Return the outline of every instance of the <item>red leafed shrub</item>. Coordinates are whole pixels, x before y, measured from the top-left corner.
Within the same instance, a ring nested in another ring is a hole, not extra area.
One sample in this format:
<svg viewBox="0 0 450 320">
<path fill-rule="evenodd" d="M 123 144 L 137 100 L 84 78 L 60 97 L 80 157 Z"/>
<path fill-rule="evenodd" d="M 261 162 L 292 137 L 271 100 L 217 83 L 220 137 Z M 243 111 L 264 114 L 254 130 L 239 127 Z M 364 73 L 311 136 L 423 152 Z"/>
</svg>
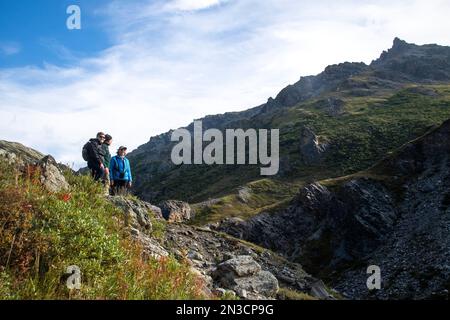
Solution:
<svg viewBox="0 0 450 320">
<path fill-rule="evenodd" d="M 29 201 L 26 191 L 18 188 L 5 188 L 0 190 L 0 232 L 2 235 L 0 238 L 0 265 L 6 268 L 12 268 L 17 271 L 17 275 L 24 274 L 34 267 L 38 270 L 39 256 L 47 250 L 47 245 L 45 239 L 33 227 L 33 217 L 37 214 L 34 211 L 33 206 Z"/>
<path fill-rule="evenodd" d="M 63 193 L 65 194 L 61 194 L 59 197 L 59 199 L 65 202 L 69 202 L 71 200 L 72 196 L 70 193 Z"/>
</svg>

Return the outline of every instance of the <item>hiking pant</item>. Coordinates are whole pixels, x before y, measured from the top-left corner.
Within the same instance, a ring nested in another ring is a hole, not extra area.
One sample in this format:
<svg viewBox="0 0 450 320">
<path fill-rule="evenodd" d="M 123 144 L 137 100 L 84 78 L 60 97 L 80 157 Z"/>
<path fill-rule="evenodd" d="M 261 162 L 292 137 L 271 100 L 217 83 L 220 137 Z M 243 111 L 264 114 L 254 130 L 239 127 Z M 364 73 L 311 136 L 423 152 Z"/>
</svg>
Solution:
<svg viewBox="0 0 450 320">
<path fill-rule="evenodd" d="M 128 186 L 129 181 L 125 180 L 114 180 L 114 184 L 112 188 L 114 197 L 115 196 L 126 196 L 128 193 L 128 189 L 127 184 Z"/>
<path fill-rule="evenodd" d="M 109 174 L 106 174 L 106 169 L 104 175 L 103 179 L 104 189 L 105 195 L 110 195 L 110 178 Z"/>
<path fill-rule="evenodd" d="M 104 174 L 104 170 L 100 167 L 101 166 L 97 163 L 88 162 L 88 168 L 91 169 L 91 175 L 95 181 L 99 181 L 103 176 Z"/>
</svg>

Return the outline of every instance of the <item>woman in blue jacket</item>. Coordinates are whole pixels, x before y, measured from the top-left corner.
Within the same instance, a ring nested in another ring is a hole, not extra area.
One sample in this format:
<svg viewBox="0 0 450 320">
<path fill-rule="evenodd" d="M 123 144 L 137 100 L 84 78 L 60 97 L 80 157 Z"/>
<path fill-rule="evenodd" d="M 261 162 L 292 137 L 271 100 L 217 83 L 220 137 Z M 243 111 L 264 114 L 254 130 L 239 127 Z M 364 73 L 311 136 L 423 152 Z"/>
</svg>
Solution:
<svg viewBox="0 0 450 320">
<path fill-rule="evenodd" d="M 130 163 L 126 157 L 127 151 L 126 147 L 121 146 L 117 151 L 117 155 L 111 158 L 110 165 L 110 174 L 111 186 L 113 191 L 113 195 L 126 195 L 128 190 L 132 185 L 132 176 L 131 172 Z"/>
</svg>

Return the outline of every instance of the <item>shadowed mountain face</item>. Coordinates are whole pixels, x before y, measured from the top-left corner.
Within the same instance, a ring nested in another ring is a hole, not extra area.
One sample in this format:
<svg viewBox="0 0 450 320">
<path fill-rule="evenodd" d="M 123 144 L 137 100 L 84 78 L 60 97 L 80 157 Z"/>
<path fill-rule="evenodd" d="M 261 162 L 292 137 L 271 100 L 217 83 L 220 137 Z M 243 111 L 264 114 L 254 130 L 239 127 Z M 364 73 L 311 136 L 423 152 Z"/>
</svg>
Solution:
<svg viewBox="0 0 450 320">
<path fill-rule="evenodd" d="M 274 99 L 270 98 L 267 103 L 246 111 L 203 117 L 203 129 L 214 128 L 221 129 L 280 128 L 280 171 L 275 180 L 286 182 L 308 181 L 341 176 L 363 170 L 382 158 L 386 153 L 396 149 L 408 141 L 423 134 L 431 127 L 450 117 L 450 48 L 436 45 L 417 46 L 395 38 L 393 47 L 370 65 L 362 63 L 344 63 L 327 67 L 322 73 L 316 76 L 302 77 L 298 82 L 283 89 Z M 260 179 L 259 166 L 239 166 L 173 165 L 169 156 L 175 143 L 170 141 L 171 131 L 153 138 L 129 155 L 136 178 L 136 194 L 149 201 L 158 201 L 168 199 L 179 199 L 192 202 L 200 202 L 208 199 L 221 197 L 237 191 L 239 187 Z M 309 142 L 304 140 L 305 128 L 310 138 Z M 193 125 L 186 127 L 192 132 Z"/>
<path fill-rule="evenodd" d="M 281 252 L 292 260 L 302 263 L 309 272 L 326 277 L 335 284 L 339 291 L 352 298 L 410 299 L 447 298 L 450 284 L 450 119 L 421 138 L 406 145 L 368 170 L 347 177 L 310 184 L 302 189 L 287 209 L 277 214 L 262 214 L 248 220 L 228 219 L 217 226 L 219 230 Z M 383 289 L 371 295 L 366 286 L 367 275 L 366 270 L 369 265 L 381 266 Z"/>
</svg>

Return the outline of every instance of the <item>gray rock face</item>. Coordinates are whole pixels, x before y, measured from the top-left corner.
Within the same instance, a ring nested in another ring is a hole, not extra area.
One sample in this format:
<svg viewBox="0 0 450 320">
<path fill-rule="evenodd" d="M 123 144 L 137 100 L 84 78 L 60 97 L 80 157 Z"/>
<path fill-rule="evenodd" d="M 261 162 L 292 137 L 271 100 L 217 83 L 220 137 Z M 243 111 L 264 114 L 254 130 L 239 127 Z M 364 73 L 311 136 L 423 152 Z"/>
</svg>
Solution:
<svg viewBox="0 0 450 320">
<path fill-rule="evenodd" d="M 0 149 L 0 155 L 1 159 L 6 161 L 7 163 L 12 164 L 16 163 L 19 161 L 15 153 L 11 153 L 3 149 Z"/>
<path fill-rule="evenodd" d="M 41 182 L 46 189 L 51 192 L 57 192 L 69 189 L 69 185 L 58 167 L 58 165 L 55 160 L 52 156 L 47 156 L 40 160 L 38 164 L 41 170 L 41 176 L 40 178 Z"/>
<path fill-rule="evenodd" d="M 148 255 L 158 258 L 172 255 L 191 264 L 191 271 L 207 284 L 208 290 L 220 296 L 224 294 L 233 295 L 237 294 L 243 299 L 271 299 L 275 297 L 280 284 L 296 290 L 310 294 L 313 286 L 318 280 L 305 273 L 300 265 L 291 262 L 265 251 L 258 253 L 251 247 L 233 238 L 215 232 L 205 228 L 197 228 L 183 224 L 167 224 L 163 239 L 156 239 L 151 236 L 151 215 L 156 219 L 163 219 L 159 212 L 151 204 L 138 200 L 131 200 L 120 197 L 108 197 L 110 201 L 123 210 L 127 227 L 132 237 L 141 244 Z M 226 261 L 221 264 L 217 261 Z"/>
<path fill-rule="evenodd" d="M 161 202 L 158 206 L 161 210 L 163 216 L 167 221 L 172 222 L 183 222 L 191 220 L 191 209 L 188 203 L 180 201 L 171 200 Z"/>
<path fill-rule="evenodd" d="M 143 229 L 152 232 L 152 226 L 150 218 L 150 214 L 154 215 L 155 217 L 162 218 L 161 211 L 159 208 L 152 205 L 148 203 L 137 200 L 128 199 L 124 197 L 109 196 L 108 198 L 113 204 L 122 209 L 124 213 L 125 223 L 135 229 Z"/>
<path fill-rule="evenodd" d="M 361 179 L 348 182 L 339 194 L 332 193 L 325 187 L 316 183 L 307 186 L 302 189 L 292 204 L 290 208 L 278 214 L 261 214 L 247 221 L 227 220 L 221 223 L 218 229 L 246 240 L 283 253 L 295 261 L 300 261 L 312 272 L 327 270 L 333 271 L 335 267 L 371 252 L 380 242 L 393 225 L 396 217 L 391 198 L 385 196 L 387 191 L 380 185 L 372 186 L 369 181 Z"/>
<path fill-rule="evenodd" d="M 125 224 L 129 230 L 132 237 L 141 243 L 146 253 L 150 256 L 158 258 L 168 256 L 169 254 L 167 250 L 153 238 L 149 235 L 152 231 L 152 225 L 150 217 L 152 216 L 156 219 L 163 219 L 159 208 L 145 202 L 137 200 L 133 200 L 122 197 L 109 196 L 108 200 L 123 211 Z"/>
<path fill-rule="evenodd" d="M 214 273 L 214 278 L 223 286 L 234 291 L 243 298 L 252 297 L 256 297 L 259 295 L 266 297 L 275 297 L 279 289 L 278 280 L 269 272 L 261 270 L 261 266 L 250 256 L 239 256 L 224 262 L 218 265 L 217 269 Z"/>
<path fill-rule="evenodd" d="M 27 165 L 39 169 L 40 175 L 40 181 L 47 190 L 51 192 L 58 192 L 66 190 L 69 190 L 69 185 L 61 172 L 60 166 L 52 156 L 44 156 L 40 153 L 19 143 L 3 141 L 0 141 L 0 160 L 6 161 L 11 164 L 15 164 L 24 171 Z"/>
<path fill-rule="evenodd" d="M 58 192 L 70 189 L 69 185 L 61 172 L 62 168 L 70 169 L 57 163 L 53 157 L 49 155 L 44 157 L 44 155 L 37 151 L 19 143 L 3 141 L 0 140 L 0 157 L 12 164 L 16 164 L 20 168 L 24 169 L 27 164 L 40 170 L 40 180 L 43 186 L 50 192 Z"/>
<path fill-rule="evenodd" d="M 240 293 L 245 298 L 253 298 L 257 299 L 260 295 L 266 298 L 274 298 L 278 292 L 279 288 L 278 282 L 274 275 L 269 272 L 265 271 L 261 271 L 253 276 L 239 278 L 235 278 L 234 280 L 236 284 L 233 287 L 235 292 Z"/>
<path fill-rule="evenodd" d="M 305 266 L 306 270 L 316 275 L 331 276 L 338 291 L 351 298 L 406 299 L 448 298 L 448 284 L 450 280 L 450 165 L 450 120 L 422 137 L 406 145 L 392 156 L 388 157 L 366 172 L 367 177 L 357 175 L 336 181 L 329 188 L 317 183 L 303 187 L 289 208 L 277 214 L 262 214 L 246 221 L 224 221 L 216 229 L 276 251 Z M 367 275 L 366 270 L 369 265 L 380 266 L 383 280 L 382 290 L 371 293 L 366 288 Z"/>
<path fill-rule="evenodd" d="M 183 224 L 168 224 L 165 238 L 163 242 L 165 247 L 170 249 L 177 256 L 183 256 L 182 252 L 189 248 L 191 252 L 187 254 L 193 265 L 204 277 L 212 277 L 211 291 L 222 291 L 227 289 L 237 293 L 242 299 L 272 299 L 276 287 L 272 277 L 264 272 L 272 274 L 278 282 L 278 286 L 287 287 L 304 293 L 311 294 L 312 285 L 318 281 L 303 271 L 301 265 L 291 262 L 273 253 L 264 250 L 260 252 L 243 242 L 238 241 L 234 238 L 210 230 L 206 228 L 196 228 Z M 197 260 L 200 255 L 202 260 Z M 237 273 L 245 275 L 241 277 Z"/>
<path fill-rule="evenodd" d="M 323 161 L 326 152 L 328 147 L 328 143 L 320 143 L 319 139 L 315 133 L 309 128 L 305 127 L 301 132 L 300 141 L 300 151 L 304 161 L 306 165 L 311 165 L 318 164 Z"/>
<path fill-rule="evenodd" d="M 238 191 L 238 198 L 241 202 L 246 203 L 248 202 L 251 196 L 251 189 L 247 187 L 240 187 Z"/>
<path fill-rule="evenodd" d="M 261 271 L 260 265 L 255 262 L 251 256 L 239 256 L 229 260 L 222 263 L 218 266 L 218 270 L 223 273 L 228 273 L 233 272 L 236 276 L 241 277 L 253 275 Z"/>
</svg>

